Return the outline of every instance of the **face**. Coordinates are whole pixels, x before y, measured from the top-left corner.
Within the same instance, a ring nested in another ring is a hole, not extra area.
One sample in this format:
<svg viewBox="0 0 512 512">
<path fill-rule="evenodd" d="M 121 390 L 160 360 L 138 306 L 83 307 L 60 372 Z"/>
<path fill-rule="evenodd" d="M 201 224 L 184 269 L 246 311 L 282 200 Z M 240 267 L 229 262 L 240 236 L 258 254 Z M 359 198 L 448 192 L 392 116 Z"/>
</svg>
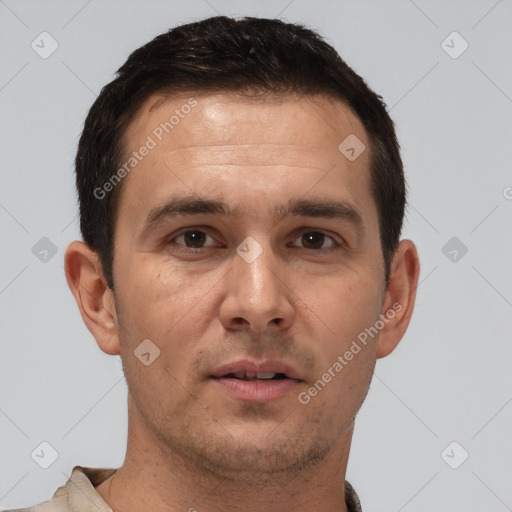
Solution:
<svg viewBox="0 0 512 512">
<path fill-rule="evenodd" d="M 365 329 L 374 326 L 383 310 L 384 272 L 376 206 L 369 188 L 370 143 L 361 122 L 341 103 L 322 97 L 299 98 L 291 96 L 260 100 L 221 94 L 163 98 L 155 94 L 143 106 L 125 134 L 127 158 L 135 150 L 142 157 L 123 180 L 116 227 L 114 269 L 116 333 L 136 419 L 167 447 L 209 466 L 230 471 L 280 471 L 316 462 L 351 433 L 354 418 L 367 392 L 376 360 L 377 335 L 355 349 L 353 343 Z M 347 158 L 337 147 L 351 134 L 367 147 L 355 160 Z M 144 352 L 145 365 L 135 354 Z"/>
</svg>

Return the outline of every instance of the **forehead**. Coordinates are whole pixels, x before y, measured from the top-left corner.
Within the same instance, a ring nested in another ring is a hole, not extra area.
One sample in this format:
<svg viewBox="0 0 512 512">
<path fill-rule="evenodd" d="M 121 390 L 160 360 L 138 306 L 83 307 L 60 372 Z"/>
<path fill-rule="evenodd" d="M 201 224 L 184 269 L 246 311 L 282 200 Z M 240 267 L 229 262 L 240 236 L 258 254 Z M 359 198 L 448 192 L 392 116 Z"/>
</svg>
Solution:
<svg viewBox="0 0 512 512">
<path fill-rule="evenodd" d="M 197 137 L 202 138 L 207 135 L 210 142 L 242 144 L 247 135 L 251 135 L 257 139 L 249 142 L 275 141 L 280 144 L 286 143 L 318 153 L 322 149 L 332 149 L 332 143 L 337 141 L 342 135 L 356 134 L 367 142 L 366 132 L 360 120 L 347 105 L 340 100 L 323 95 L 267 94 L 263 96 L 249 96 L 232 92 L 211 94 L 196 93 L 174 95 L 152 94 L 140 107 L 125 133 L 125 143 L 143 142 L 142 137 L 149 135 L 156 139 L 159 145 L 173 146 L 183 145 L 186 139 L 191 142 Z M 288 126 L 287 132 L 281 129 Z"/>
<path fill-rule="evenodd" d="M 266 196 L 270 200 L 273 193 L 303 195 L 310 189 L 315 194 L 336 196 L 336 189 L 344 191 L 344 200 L 365 203 L 370 199 L 369 186 L 370 142 L 362 123 L 349 107 L 340 101 L 324 96 L 275 95 L 262 97 L 243 97 L 234 93 L 204 94 L 191 93 L 169 96 L 154 94 L 143 103 L 124 135 L 125 157 L 126 161 L 134 152 L 145 154 L 125 179 L 121 203 L 130 202 L 130 216 L 152 208 L 172 192 L 186 194 L 197 193 L 226 198 L 226 192 L 235 202 L 238 198 L 240 209 L 251 206 L 247 195 Z M 351 160 L 338 149 L 347 140 L 359 144 L 355 149 L 365 148 L 357 159 Z M 142 151 L 145 146 L 151 149 Z"/>
</svg>

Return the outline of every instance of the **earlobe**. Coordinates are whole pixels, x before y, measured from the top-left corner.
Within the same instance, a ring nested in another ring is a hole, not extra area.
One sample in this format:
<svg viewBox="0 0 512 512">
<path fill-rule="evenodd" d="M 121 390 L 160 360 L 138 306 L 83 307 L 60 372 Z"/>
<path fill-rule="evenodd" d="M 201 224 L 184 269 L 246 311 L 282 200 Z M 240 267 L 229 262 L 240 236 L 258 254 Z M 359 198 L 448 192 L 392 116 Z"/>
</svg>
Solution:
<svg viewBox="0 0 512 512">
<path fill-rule="evenodd" d="M 390 354 L 396 347 L 405 333 L 410 321 L 414 307 L 418 282 L 420 265 L 416 248 L 413 242 L 409 240 L 402 240 L 395 252 L 391 267 L 390 277 L 386 290 L 382 314 L 385 319 L 383 328 L 380 333 L 377 349 L 377 358 L 381 358 Z"/>
<path fill-rule="evenodd" d="M 65 272 L 68 285 L 76 301 L 85 324 L 95 338 L 98 345 L 103 352 L 112 355 L 120 355 L 120 348 L 118 335 L 117 322 L 113 292 L 108 287 L 102 273 L 98 255 L 95 251 L 91 250 L 87 244 L 81 241 L 74 241 L 67 248 L 65 255 Z"/>
</svg>

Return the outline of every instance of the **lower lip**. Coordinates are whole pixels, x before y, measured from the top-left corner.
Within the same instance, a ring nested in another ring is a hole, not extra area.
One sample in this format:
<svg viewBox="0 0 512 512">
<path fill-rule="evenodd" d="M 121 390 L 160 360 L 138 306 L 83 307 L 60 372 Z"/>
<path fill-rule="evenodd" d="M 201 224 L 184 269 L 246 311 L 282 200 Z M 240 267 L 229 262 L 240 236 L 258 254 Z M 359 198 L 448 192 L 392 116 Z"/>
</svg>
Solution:
<svg viewBox="0 0 512 512">
<path fill-rule="evenodd" d="M 232 378 L 214 378 L 213 380 L 217 382 L 227 394 L 236 399 L 251 402 L 257 402 L 262 403 L 272 401 L 284 396 L 297 388 L 299 381 L 292 379 L 283 379 L 264 381 L 251 381 Z"/>
</svg>

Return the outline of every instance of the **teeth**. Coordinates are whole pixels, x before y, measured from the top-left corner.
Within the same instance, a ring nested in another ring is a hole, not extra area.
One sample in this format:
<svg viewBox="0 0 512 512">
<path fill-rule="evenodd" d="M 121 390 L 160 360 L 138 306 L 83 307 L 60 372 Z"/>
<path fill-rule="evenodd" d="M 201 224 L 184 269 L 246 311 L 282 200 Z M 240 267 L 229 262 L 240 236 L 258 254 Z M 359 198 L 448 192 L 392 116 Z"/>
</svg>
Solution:
<svg viewBox="0 0 512 512">
<path fill-rule="evenodd" d="M 236 372 L 238 373 L 234 373 L 235 378 L 240 379 L 270 379 L 274 378 L 277 374 L 276 372 Z"/>
<path fill-rule="evenodd" d="M 259 379 L 272 379 L 277 374 L 274 372 L 262 372 L 260 373 L 256 373 L 256 377 Z"/>
</svg>

